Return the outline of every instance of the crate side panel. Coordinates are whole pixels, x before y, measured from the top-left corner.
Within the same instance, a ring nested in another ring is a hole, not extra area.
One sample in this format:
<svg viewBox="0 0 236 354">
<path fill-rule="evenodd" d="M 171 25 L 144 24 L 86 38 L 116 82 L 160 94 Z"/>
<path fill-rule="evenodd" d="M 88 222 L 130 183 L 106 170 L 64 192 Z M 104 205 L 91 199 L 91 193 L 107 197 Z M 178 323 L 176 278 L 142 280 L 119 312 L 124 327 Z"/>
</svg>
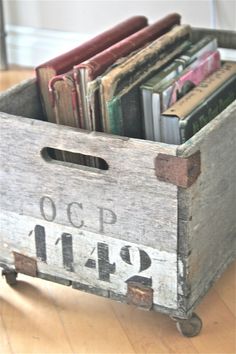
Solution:
<svg viewBox="0 0 236 354">
<path fill-rule="evenodd" d="M 0 111 L 10 114 L 43 120 L 44 115 L 43 114 L 42 108 L 39 97 L 38 89 L 36 83 L 36 79 L 35 78 L 26 80 L 19 84 L 11 88 L 4 92 L 0 93 Z"/>
<path fill-rule="evenodd" d="M 176 147 L 133 139 L 110 136 L 102 134 L 83 132 L 76 129 L 24 118 L 15 117 L 2 114 L 1 119 L 1 189 L 1 208 L 5 210 L 50 221 L 67 226 L 72 226 L 79 230 L 84 230 L 104 234 L 143 245 L 170 252 L 176 252 L 177 244 L 177 187 L 167 183 L 158 181 L 155 175 L 154 160 L 159 152 L 175 155 Z M 100 157 L 106 160 L 109 166 L 108 172 L 84 167 L 73 167 L 62 162 L 49 161 L 44 159 L 40 153 L 45 146 Z"/>
<path fill-rule="evenodd" d="M 1 258 L 1 263 L 14 266 L 13 252 L 37 259 L 37 271 L 41 274 L 48 274 L 53 277 L 79 283 L 86 287 L 99 289 L 103 292 L 111 292 L 125 296 L 127 295 L 127 286 L 129 282 L 139 283 L 153 289 L 153 304 L 173 309 L 177 308 L 176 254 L 158 250 L 138 244 L 113 238 L 108 235 L 104 235 L 87 231 L 81 231 L 72 227 L 65 226 L 55 223 L 41 220 L 7 211 L 1 211 L 1 218 L 0 250 Z"/>
<path fill-rule="evenodd" d="M 190 293 L 188 306 L 189 308 L 202 297 L 210 286 L 225 268 L 227 264 L 235 258 L 236 240 L 236 220 L 235 216 L 236 204 L 236 161 L 235 157 L 236 139 L 236 102 L 234 102 L 223 112 L 185 144 L 179 147 L 178 155 L 186 157 L 199 150 L 201 153 L 201 173 L 196 182 L 192 187 L 186 190 L 179 189 L 179 213 L 180 236 L 179 251 L 182 257 L 186 262 L 186 290 Z"/>
<path fill-rule="evenodd" d="M 235 31 L 224 30 L 220 30 L 201 28 L 192 28 L 192 39 L 195 43 L 196 42 L 203 38 L 204 36 L 208 35 L 213 36 L 217 38 L 218 46 L 224 48 L 232 49 L 236 49 L 236 36 Z"/>
</svg>

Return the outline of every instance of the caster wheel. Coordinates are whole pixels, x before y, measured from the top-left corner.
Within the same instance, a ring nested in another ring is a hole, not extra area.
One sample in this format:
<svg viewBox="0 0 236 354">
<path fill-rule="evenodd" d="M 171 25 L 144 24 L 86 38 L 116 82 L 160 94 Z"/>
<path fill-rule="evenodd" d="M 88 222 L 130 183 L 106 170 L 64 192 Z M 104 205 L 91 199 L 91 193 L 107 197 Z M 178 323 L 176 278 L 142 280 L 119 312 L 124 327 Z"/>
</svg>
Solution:
<svg viewBox="0 0 236 354">
<path fill-rule="evenodd" d="M 184 320 L 176 320 L 176 326 L 178 330 L 183 336 L 188 337 L 192 337 L 196 336 L 200 333 L 202 326 L 202 322 L 199 316 L 195 313 L 193 313 L 191 317 L 191 318 Z"/>
<path fill-rule="evenodd" d="M 6 270 L 6 269 L 2 271 L 2 276 L 4 276 L 7 283 L 8 284 L 11 286 L 12 286 L 16 285 L 17 281 L 17 272 L 16 274 L 15 270 Z"/>
</svg>

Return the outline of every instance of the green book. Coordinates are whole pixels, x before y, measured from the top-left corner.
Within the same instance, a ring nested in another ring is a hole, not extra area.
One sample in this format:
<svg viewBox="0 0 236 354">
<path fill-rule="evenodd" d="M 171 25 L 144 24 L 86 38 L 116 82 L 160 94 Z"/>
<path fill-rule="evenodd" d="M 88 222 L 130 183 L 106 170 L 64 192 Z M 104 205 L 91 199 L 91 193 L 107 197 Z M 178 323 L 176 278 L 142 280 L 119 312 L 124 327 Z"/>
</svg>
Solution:
<svg viewBox="0 0 236 354">
<path fill-rule="evenodd" d="M 102 115 L 102 130 L 108 133 L 139 138 L 143 138 L 142 115 L 142 110 L 140 102 L 140 85 L 148 78 L 160 68 L 164 66 L 169 62 L 182 53 L 186 48 L 190 33 L 190 27 L 186 25 L 176 26 L 167 33 L 153 42 L 129 57 L 124 61 L 113 68 L 100 78 L 100 96 Z"/>
</svg>

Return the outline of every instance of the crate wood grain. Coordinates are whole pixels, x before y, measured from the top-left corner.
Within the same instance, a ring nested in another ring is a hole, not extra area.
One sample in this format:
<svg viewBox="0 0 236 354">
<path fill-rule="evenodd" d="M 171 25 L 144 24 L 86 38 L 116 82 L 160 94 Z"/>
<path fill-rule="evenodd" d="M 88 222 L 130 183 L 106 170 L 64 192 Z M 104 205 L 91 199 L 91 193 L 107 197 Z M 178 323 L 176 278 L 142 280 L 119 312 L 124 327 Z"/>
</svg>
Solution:
<svg viewBox="0 0 236 354">
<path fill-rule="evenodd" d="M 185 319 L 190 317 L 195 307 L 215 280 L 235 257 L 236 161 L 234 154 L 236 143 L 236 101 L 183 145 L 179 146 L 90 132 L 44 121 L 35 80 L 33 78 L 0 95 L 1 153 L 1 210 L 0 263 L 6 275 L 11 270 L 64 284 L 82 290 L 136 305 L 142 308 L 164 312 L 174 317 Z M 49 156 L 47 147 L 101 158 L 107 162 L 108 170 L 103 170 L 54 160 Z"/>
<path fill-rule="evenodd" d="M 173 154 L 176 148 L 161 146 L 143 141 L 107 136 L 100 134 L 79 132 L 75 129 L 19 117 L 2 114 L 2 137 L 1 141 L 2 177 L 5 184 L 2 199 L 2 234 L 8 234 L 8 246 L 5 251 L 11 250 L 17 238 L 17 252 L 23 252 L 32 258 L 38 251 L 43 261 L 38 263 L 38 270 L 42 272 L 110 290 L 126 295 L 125 280 L 137 276 L 150 283 L 152 275 L 153 286 L 159 288 L 154 294 L 155 303 L 167 307 L 177 307 L 176 297 L 177 291 L 177 187 L 157 180 L 154 171 L 153 162 L 158 152 Z M 101 157 L 107 161 L 109 168 L 106 172 L 90 168 L 75 168 L 63 162 L 54 162 L 43 157 L 42 150 L 48 146 L 54 148 Z M 107 256 L 99 264 L 100 253 Z M 67 249 L 67 255 L 60 251 L 63 247 Z M 81 272 L 84 276 L 80 279 Z"/>
<path fill-rule="evenodd" d="M 179 242 L 178 253 L 180 258 L 185 265 L 185 299 L 187 299 L 187 309 L 192 308 L 201 298 L 211 286 L 213 281 L 220 275 L 227 266 L 236 257 L 236 220 L 235 216 L 236 204 L 236 161 L 235 157 L 236 139 L 236 102 L 234 102 L 224 111 L 190 140 L 178 148 L 177 155 L 183 157 L 191 156 L 197 151 L 201 151 L 201 173 L 192 187 L 187 189 L 179 188 L 178 195 L 178 205 Z"/>
</svg>

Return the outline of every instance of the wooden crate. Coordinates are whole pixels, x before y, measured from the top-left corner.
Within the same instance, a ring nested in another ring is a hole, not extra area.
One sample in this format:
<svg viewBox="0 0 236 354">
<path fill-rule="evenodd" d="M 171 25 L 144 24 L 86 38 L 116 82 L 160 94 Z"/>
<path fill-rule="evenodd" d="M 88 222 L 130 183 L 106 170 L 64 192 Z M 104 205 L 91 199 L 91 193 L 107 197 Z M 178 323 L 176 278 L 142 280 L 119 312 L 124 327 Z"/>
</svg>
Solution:
<svg viewBox="0 0 236 354">
<path fill-rule="evenodd" d="M 188 336 L 196 335 L 201 329 L 201 320 L 192 312 L 196 306 L 215 280 L 235 257 L 236 161 L 235 157 L 236 137 L 236 102 L 233 103 L 198 133 L 184 144 L 179 146 L 85 131 L 69 127 L 56 125 L 44 121 L 35 80 L 25 82 L 3 93 L 0 98 L 1 145 L 1 209 L 0 264 L 9 283 L 15 283 L 17 272 L 60 283 L 81 290 L 135 305 L 141 308 L 166 313 L 177 320 L 177 326 L 181 333 Z M 110 168 L 104 170 L 57 161 L 50 157 L 47 147 L 103 158 Z M 235 34 L 216 31 L 220 46 L 236 48 Z M 205 31 L 199 30 L 194 32 L 195 37 L 201 36 Z"/>
</svg>

